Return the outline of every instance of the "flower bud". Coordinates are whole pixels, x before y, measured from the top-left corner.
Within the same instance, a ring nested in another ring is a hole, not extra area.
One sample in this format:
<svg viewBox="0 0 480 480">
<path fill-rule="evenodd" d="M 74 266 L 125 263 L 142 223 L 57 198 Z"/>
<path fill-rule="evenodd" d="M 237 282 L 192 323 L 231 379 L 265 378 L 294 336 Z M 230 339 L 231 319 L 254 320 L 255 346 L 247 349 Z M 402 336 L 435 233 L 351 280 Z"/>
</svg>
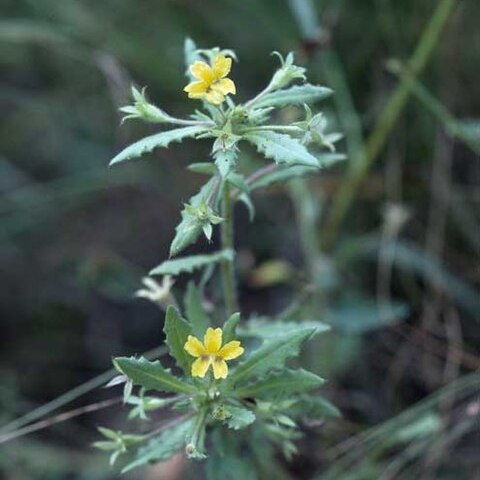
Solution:
<svg viewBox="0 0 480 480">
<path fill-rule="evenodd" d="M 305 68 L 297 66 L 293 64 L 294 58 L 292 51 L 289 53 L 285 59 L 277 52 L 272 53 L 278 56 L 282 64 L 281 68 L 276 71 L 272 78 L 270 85 L 270 91 L 280 89 L 290 84 L 293 80 L 298 79 L 306 80 L 305 72 L 306 70 Z"/>
<path fill-rule="evenodd" d="M 132 85 L 132 95 L 134 100 L 134 104 L 120 108 L 120 111 L 127 114 L 122 120 L 122 122 L 132 118 L 140 118 L 148 122 L 157 123 L 161 123 L 170 122 L 171 118 L 167 113 L 147 101 L 145 94 L 145 87 L 141 92 Z"/>
</svg>

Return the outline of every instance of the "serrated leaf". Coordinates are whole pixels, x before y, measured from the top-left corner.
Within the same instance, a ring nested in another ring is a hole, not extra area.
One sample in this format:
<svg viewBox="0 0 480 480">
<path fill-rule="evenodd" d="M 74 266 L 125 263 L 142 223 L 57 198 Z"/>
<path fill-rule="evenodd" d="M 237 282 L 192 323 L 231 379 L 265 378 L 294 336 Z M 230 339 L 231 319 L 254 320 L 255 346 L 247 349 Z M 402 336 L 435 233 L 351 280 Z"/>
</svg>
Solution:
<svg viewBox="0 0 480 480">
<path fill-rule="evenodd" d="M 193 334 L 199 338 L 203 336 L 210 324 L 210 319 L 203 308 L 200 293 L 194 283 L 190 282 L 188 285 L 185 297 L 185 309 L 187 317 L 192 326 Z"/>
<path fill-rule="evenodd" d="M 161 391 L 191 394 L 197 392 L 194 386 L 184 382 L 173 375 L 161 365 L 160 361 L 151 362 L 142 357 L 138 358 L 132 357 L 119 357 L 114 359 L 115 366 L 132 380 L 134 384 L 139 385 L 147 389 L 152 389 Z"/>
<path fill-rule="evenodd" d="M 179 142 L 188 137 L 192 137 L 207 130 L 207 128 L 202 126 L 188 126 L 180 128 L 162 132 L 146 137 L 141 140 L 134 143 L 123 150 L 111 160 L 110 165 L 125 161 L 130 159 L 139 157 L 145 153 L 151 152 L 154 148 L 163 147 L 167 147 L 172 142 Z"/>
<path fill-rule="evenodd" d="M 259 398 L 280 399 L 288 397 L 294 394 L 305 393 L 305 392 L 319 387 L 324 384 L 325 380 L 315 374 L 302 369 L 296 370 L 285 369 L 279 372 L 271 373 L 267 377 L 247 386 L 236 389 L 236 393 L 240 398 L 250 397 Z"/>
<path fill-rule="evenodd" d="M 226 421 L 227 426 L 232 429 L 237 430 L 244 428 L 250 425 L 254 422 L 256 418 L 255 414 L 251 411 L 245 408 L 233 406 L 228 408 L 228 410 L 231 415 Z"/>
<path fill-rule="evenodd" d="M 190 374 L 190 370 L 192 358 L 185 350 L 184 347 L 188 337 L 192 332 L 192 326 L 185 320 L 181 317 L 177 309 L 172 305 L 167 308 L 164 328 L 164 332 L 166 336 L 166 343 L 169 347 L 170 353 L 175 360 L 178 366 L 188 375 Z"/>
<path fill-rule="evenodd" d="M 198 221 L 197 218 L 188 213 L 187 209 L 183 209 L 181 213 L 182 219 L 176 228 L 176 234 L 170 247 L 170 256 L 175 256 L 188 246 L 196 241 L 202 231 L 201 225 Z M 190 198 L 188 204 L 194 208 L 199 208 L 200 204 L 208 198 L 214 188 L 216 180 L 215 178 L 211 178 L 200 190 L 197 194 Z"/>
<path fill-rule="evenodd" d="M 150 271 L 148 275 L 178 275 L 186 272 L 191 273 L 195 270 L 224 260 L 232 261 L 235 253 L 231 250 L 223 250 L 217 253 L 209 254 L 188 256 L 172 260 L 168 260 L 164 262 Z"/>
<path fill-rule="evenodd" d="M 289 87 L 290 88 L 269 93 L 258 100 L 255 104 L 255 108 L 270 107 L 281 107 L 289 105 L 300 105 L 313 103 L 324 99 L 333 94 L 332 90 L 325 87 L 308 84 Z"/>
<path fill-rule="evenodd" d="M 290 334 L 309 328 L 313 330 L 315 334 L 323 333 L 331 329 L 330 325 L 319 321 L 310 321 L 306 320 L 297 322 L 293 321 L 273 321 L 262 318 L 252 318 L 246 324 L 246 328 L 243 328 L 239 333 L 243 336 L 252 337 L 273 338 L 279 335 Z"/>
<path fill-rule="evenodd" d="M 236 339 L 236 328 L 240 320 L 240 313 L 233 313 L 225 323 L 223 329 L 223 342 L 224 344 L 232 340 Z"/>
<path fill-rule="evenodd" d="M 300 346 L 302 342 L 309 338 L 315 333 L 315 329 L 309 328 L 298 331 L 294 333 L 273 338 L 269 340 L 265 340 L 261 347 L 254 351 L 247 360 L 240 364 L 226 381 L 229 387 L 240 382 L 245 381 L 255 376 L 259 376 L 274 369 L 282 368 L 288 358 L 298 355 Z"/>
<path fill-rule="evenodd" d="M 319 162 L 299 141 L 287 135 L 271 131 L 253 131 L 245 135 L 244 139 L 256 146 L 257 150 L 268 158 L 272 159 L 277 163 L 285 163 L 291 165 L 303 165 L 320 168 Z"/>
<path fill-rule="evenodd" d="M 168 459 L 176 453 L 184 448 L 187 436 L 193 427 L 193 419 L 189 419 L 185 421 L 165 430 L 159 435 L 148 442 L 148 444 L 138 449 L 135 456 L 135 459 L 123 468 L 122 473 L 127 472 L 137 467 Z"/>
</svg>

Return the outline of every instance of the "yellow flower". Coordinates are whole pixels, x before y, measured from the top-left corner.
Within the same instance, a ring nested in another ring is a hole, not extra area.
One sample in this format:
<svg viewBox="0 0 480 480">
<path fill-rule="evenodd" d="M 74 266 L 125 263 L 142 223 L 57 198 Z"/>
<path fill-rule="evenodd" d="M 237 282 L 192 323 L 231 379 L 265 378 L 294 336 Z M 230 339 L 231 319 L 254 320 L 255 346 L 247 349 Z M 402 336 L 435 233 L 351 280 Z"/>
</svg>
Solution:
<svg viewBox="0 0 480 480">
<path fill-rule="evenodd" d="M 190 68 L 190 72 L 197 80 L 187 85 L 183 90 L 188 93 L 188 97 L 194 99 L 204 99 L 210 103 L 218 105 L 225 101 L 225 94 L 236 94 L 236 88 L 234 82 L 230 79 L 225 77 L 229 74 L 231 69 L 232 59 L 218 54 L 213 61 L 213 65 L 211 66 L 201 61 L 197 61 L 192 64 Z"/>
<path fill-rule="evenodd" d="M 212 364 L 215 379 L 226 378 L 228 374 L 227 360 L 232 360 L 243 354 L 244 350 L 240 345 L 240 341 L 230 341 L 222 347 L 222 328 L 208 328 L 204 336 L 204 340 L 203 344 L 199 339 L 189 334 L 187 341 L 183 348 L 191 355 L 197 358 L 192 365 L 191 373 L 193 377 L 199 377 L 203 378 Z"/>
</svg>

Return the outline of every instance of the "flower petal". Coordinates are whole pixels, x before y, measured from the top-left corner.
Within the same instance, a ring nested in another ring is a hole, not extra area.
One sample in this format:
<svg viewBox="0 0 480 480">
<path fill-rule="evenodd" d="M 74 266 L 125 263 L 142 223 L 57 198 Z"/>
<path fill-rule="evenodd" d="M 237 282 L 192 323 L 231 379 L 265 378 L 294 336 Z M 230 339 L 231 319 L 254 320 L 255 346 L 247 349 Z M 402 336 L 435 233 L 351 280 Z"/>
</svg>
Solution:
<svg viewBox="0 0 480 480">
<path fill-rule="evenodd" d="M 210 103 L 217 105 L 221 104 L 225 100 L 225 96 L 221 93 L 217 91 L 210 89 L 204 96 L 206 100 Z"/>
<path fill-rule="evenodd" d="M 222 78 L 224 79 L 219 80 L 212 85 L 211 88 L 212 90 L 217 91 L 223 94 L 223 95 L 232 94 L 236 94 L 236 88 L 234 83 L 231 79 L 227 78 Z"/>
<path fill-rule="evenodd" d="M 217 379 L 224 379 L 227 377 L 228 373 L 228 365 L 222 358 L 218 357 L 213 361 L 213 366 L 214 378 Z"/>
<path fill-rule="evenodd" d="M 221 55 L 217 55 L 214 59 L 212 68 L 215 79 L 219 79 L 227 76 L 231 69 L 232 59 L 228 57 Z"/>
<path fill-rule="evenodd" d="M 222 329 L 220 328 L 212 329 L 214 328 L 209 327 L 206 332 L 204 339 L 204 344 L 206 349 L 209 354 L 216 354 L 220 349 L 222 342 Z"/>
<path fill-rule="evenodd" d="M 203 81 L 208 84 L 211 84 L 215 79 L 214 75 L 215 75 L 212 69 L 209 65 L 204 62 L 200 61 L 196 61 L 191 65 L 190 70 L 191 74 L 196 78 Z"/>
<path fill-rule="evenodd" d="M 204 378 L 206 373 L 208 370 L 211 364 L 211 357 L 209 356 L 201 356 L 194 361 L 192 365 L 191 372 L 191 373 L 193 377 L 197 377 Z"/>
<path fill-rule="evenodd" d="M 222 347 L 218 353 L 218 355 L 225 360 L 231 360 L 236 358 L 240 356 L 244 353 L 244 348 L 240 346 L 240 341 L 230 341 Z"/>
<path fill-rule="evenodd" d="M 202 94 L 202 95 L 207 91 L 208 87 L 208 85 L 203 81 L 194 81 L 196 82 L 192 82 L 185 87 L 184 91 L 191 94 Z"/>
<path fill-rule="evenodd" d="M 191 335 L 189 335 L 187 339 L 187 341 L 184 346 L 184 349 L 191 355 L 195 357 L 199 357 L 207 354 L 207 352 L 204 346 L 200 341 L 200 340 L 195 337 Z"/>
</svg>

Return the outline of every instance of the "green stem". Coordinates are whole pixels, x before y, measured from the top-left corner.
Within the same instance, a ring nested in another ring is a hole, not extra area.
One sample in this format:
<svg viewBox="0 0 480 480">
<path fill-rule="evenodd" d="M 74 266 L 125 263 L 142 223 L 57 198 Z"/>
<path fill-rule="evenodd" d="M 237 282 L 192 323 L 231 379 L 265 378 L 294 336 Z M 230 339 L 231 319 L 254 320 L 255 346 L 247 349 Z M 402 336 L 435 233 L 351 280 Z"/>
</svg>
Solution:
<svg viewBox="0 0 480 480">
<path fill-rule="evenodd" d="M 198 414 L 196 420 L 189 442 L 186 447 L 186 452 L 189 458 L 199 458 L 204 457 L 203 450 L 202 440 L 203 434 L 205 427 L 206 418 L 207 414 L 207 409 L 203 408 Z"/>
<path fill-rule="evenodd" d="M 228 182 L 225 182 L 223 187 L 222 202 L 222 216 L 224 220 L 221 224 L 221 237 L 222 249 L 228 249 L 233 250 L 234 246 L 233 207 L 232 200 L 230 194 L 230 186 Z M 233 261 L 223 260 L 221 263 L 221 271 L 225 302 L 226 314 L 227 318 L 236 311 L 238 310 L 237 305 L 236 287 Z"/>
<path fill-rule="evenodd" d="M 297 126 L 289 125 L 266 125 L 264 126 L 258 126 L 245 129 L 242 133 L 246 133 L 258 131 L 278 131 L 290 133 L 304 133 L 306 129 L 303 129 Z"/>
<path fill-rule="evenodd" d="M 322 242 L 324 249 L 330 249 L 338 231 L 348 212 L 355 198 L 357 191 L 366 175 L 380 154 L 411 93 L 411 86 L 408 81 L 403 80 L 397 87 L 379 118 L 372 133 L 369 138 L 366 147 L 366 151 L 351 170 L 346 180 L 342 185 L 338 194 L 335 199 L 325 224 Z M 408 69 L 414 77 L 422 72 L 434 49 L 437 44 L 444 27 L 456 3 L 456 0 L 442 0 L 438 5 L 418 44 L 408 64 Z"/>
<path fill-rule="evenodd" d="M 173 117 L 168 117 L 168 122 L 173 124 L 189 126 L 213 126 L 216 125 L 212 122 L 201 121 L 191 120 L 180 119 Z M 166 123 L 163 121 L 161 122 L 157 122 L 160 123 Z"/>
<path fill-rule="evenodd" d="M 272 86 L 271 81 L 264 90 L 263 90 L 252 99 L 247 102 L 244 106 L 247 110 L 251 108 L 256 102 L 272 91 Z"/>
</svg>

